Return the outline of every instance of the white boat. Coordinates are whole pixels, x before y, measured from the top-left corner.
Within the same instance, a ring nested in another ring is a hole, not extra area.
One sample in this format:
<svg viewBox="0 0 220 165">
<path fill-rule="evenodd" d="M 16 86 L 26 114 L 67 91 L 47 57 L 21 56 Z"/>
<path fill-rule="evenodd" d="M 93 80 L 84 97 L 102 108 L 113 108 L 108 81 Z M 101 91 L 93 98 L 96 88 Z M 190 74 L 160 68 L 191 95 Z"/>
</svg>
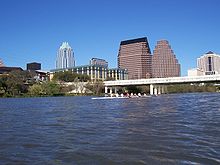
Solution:
<svg viewBox="0 0 220 165">
<path fill-rule="evenodd" d="M 90 99 L 96 100 L 109 99 L 125 99 L 130 97 L 95 97 Z"/>
<path fill-rule="evenodd" d="M 108 97 L 110 96 L 102 97 L 94 97 L 90 99 L 96 100 L 109 99 L 122 99 L 135 98 L 146 98 L 153 97 L 151 95 L 148 95 L 144 96 L 139 96 L 141 97 L 137 96 L 123 97 Z"/>
</svg>

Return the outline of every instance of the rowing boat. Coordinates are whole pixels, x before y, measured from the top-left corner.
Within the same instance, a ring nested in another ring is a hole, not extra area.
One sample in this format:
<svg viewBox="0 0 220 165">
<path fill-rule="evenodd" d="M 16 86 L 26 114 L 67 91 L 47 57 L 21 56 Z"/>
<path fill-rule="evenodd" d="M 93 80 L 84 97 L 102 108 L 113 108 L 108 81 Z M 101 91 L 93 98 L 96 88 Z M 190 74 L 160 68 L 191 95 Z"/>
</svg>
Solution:
<svg viewBox="0 0 220 165">
<path fill-rule="evenodd" d="M 109 99 L 125 99 L 130 97 L 95 97 L 90 99 L 96 100 Z"/>
<path fill-rule="evenodd" d="M 122 99 L 135 98 L 148 98 L 152 96 L 149 95 L 145 95 L 147 96 L 140 96 L 142 97 L 137 96 L 123 97 L 107 97 L 109 96 L 103 97 L 94 97 L 90 99 L 96 100 L 109 99 Z"/>
</svg>

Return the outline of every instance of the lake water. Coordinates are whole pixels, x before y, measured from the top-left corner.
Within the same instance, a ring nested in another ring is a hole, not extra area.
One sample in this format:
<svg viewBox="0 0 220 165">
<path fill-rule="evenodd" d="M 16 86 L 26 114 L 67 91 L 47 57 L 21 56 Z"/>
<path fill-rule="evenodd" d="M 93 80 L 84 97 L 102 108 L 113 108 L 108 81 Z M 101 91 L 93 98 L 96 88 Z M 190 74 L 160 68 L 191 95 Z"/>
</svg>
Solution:
<svg viewBox="0 0 220 165">
<path fill-rule="evenodd" d="M 145 98 L 120 99 L 106 100 L 92 100 L 91 97 L 57 97 L 35 98 L 4 98 L 0 99 L 0 164 L 46 164 L 50 165 L 63 164 L 72 165 L 76 164 L 95 165 L 118 164 L 116 165 L 157 164 L 220 164 L 220 93 L 201 93 L 199 94 L 182 94 L 162 95 L 157 97 Z"/>
</svg>

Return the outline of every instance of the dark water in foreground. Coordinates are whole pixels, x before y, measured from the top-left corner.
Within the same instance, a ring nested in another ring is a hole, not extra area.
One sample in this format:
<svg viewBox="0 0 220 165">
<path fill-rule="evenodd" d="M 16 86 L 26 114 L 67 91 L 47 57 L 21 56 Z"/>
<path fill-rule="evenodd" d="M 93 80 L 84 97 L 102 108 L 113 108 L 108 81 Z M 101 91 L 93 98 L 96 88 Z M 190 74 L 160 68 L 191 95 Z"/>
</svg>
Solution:
<svg viewBox="0 0 220 165">
<path fill-rule="evenodd" d="M 126 165 L 145 164 L 220 164 L 220 94 L 216 93 L 205 93 L 203 94 L 192 94 L 164 95 L 159 97 L 109 100 L 92 100 L 91 97 L 61 97 L 0 99 L 0 164 L 70 164 L 86 164 L 90 165 L 122 164 Z"/>
</svg>

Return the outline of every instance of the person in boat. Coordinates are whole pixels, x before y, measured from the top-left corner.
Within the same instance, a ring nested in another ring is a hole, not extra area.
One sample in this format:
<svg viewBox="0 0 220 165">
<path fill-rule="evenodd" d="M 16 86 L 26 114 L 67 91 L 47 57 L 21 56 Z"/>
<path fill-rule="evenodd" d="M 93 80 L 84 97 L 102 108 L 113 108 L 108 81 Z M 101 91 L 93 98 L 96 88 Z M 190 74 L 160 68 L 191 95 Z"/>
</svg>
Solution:
<svg viewBox="0 0 220 165">
<path fill-rule="evenodd" d="M 130 98 L 130 94 L 128 93 L 123 94 L 125 95 L 125 96 Z"/>
</svg>

